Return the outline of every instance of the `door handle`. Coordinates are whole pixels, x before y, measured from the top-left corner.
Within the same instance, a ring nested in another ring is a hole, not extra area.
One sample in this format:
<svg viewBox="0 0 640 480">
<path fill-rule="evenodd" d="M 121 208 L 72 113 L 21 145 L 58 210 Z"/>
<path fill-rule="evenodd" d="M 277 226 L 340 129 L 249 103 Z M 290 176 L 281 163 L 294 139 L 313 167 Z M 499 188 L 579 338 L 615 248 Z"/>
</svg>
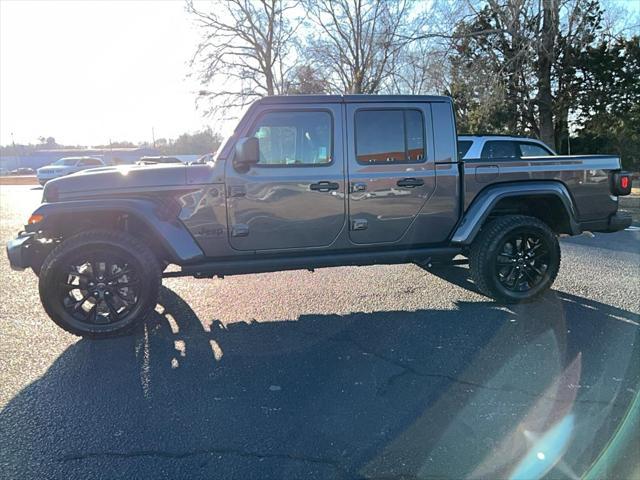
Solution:
<svg viewBox="0 0 640 480">
<path fill-rule="evenodd" d="M 424 184 L 424 180 L 423 179 L 415 178 L 405 178 L 397 181 L 397 186 L 401 187 L 412 188 L 425 185 Z"/>
<path fill-rule="evenodd" d="M 338 190 L 339 188 L 339 184 L 334 182 L 325 181 L 321 181 L 317 183 L 310 184 L 310 189 L 314 191 L 327 192 L 333 190 Z"/>
</svg>

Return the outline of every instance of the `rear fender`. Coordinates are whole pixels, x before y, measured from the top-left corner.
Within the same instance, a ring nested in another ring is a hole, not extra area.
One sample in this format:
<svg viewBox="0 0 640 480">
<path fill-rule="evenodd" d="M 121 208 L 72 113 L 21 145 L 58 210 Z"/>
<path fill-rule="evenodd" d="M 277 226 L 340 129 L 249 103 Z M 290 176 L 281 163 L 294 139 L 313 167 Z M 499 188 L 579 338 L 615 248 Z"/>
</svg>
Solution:
<svg viewBox="0 0 640 480">
<path fill-rule="evenodd" d="M 471 244 L 485 222 L 496 206 L 501 200 L 509 198 L 520 198 L 545 197 L 552 196 L 560 200 L 569 221 L 569 230 L 572 235 L 579 234 L 581 230 L 579 225 L 573 200 L 566 186 L 560 182 L 552 181 L 532 181 L 528 182 L 502 183 L 488 187 L 478 194 L 464 215 L 461 221 L 455 230 L 451 240 L 455 244 L 467 245 Z"/>
</svg>

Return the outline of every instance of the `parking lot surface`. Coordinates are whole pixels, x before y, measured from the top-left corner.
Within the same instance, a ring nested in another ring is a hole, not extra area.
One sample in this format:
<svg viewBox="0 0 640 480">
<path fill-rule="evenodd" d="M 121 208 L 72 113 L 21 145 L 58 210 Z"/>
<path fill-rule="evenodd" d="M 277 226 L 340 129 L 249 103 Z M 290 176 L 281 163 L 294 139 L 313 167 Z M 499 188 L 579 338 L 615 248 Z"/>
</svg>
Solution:
<svg viewBox="0 0 640 480">
<path fill-rule="evenodd" d="M 65 333 L 46 317 L 38 298 L 36 277 L 30 272 L 11 272 L 4 252 L 0 258 L 0 478 L 99 478 L 505 478 L 511 476 L 578 478 L 586 472 L 626 421 L 640 382 L 640 232 L 631 231 L 562 240 L 562 268 L 552 291 L 532 304 L 504 307 L 475 292 L 464 266 L 430 273 L 415 265 L 338 268 L 229 277 L 223 280 L 166 279 L 157 312 L 136 336 L 102 341 L 83 340 Z M 40 200 L 41 190 L 32 186 L 1 186 L 0 191 L 1 236 L 3 243 L 15 235 Z M 638 441 L 638 428 L 630 441 Z"/>
</svg>

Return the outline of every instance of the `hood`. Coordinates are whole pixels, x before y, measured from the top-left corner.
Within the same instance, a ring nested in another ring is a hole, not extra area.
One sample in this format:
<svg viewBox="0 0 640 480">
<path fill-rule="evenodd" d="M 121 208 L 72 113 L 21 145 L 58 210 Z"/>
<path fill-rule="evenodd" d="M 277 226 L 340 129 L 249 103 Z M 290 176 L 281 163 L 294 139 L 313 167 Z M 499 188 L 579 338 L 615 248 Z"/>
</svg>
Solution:
<svg viewBox="0 0 640 480">
<path fill-rule="evenodd" d="M 45 185 L 43 198 L 49 201 L 68 199 L 79 197 L 98 196 L 111 193 L 152 190 L 157 187 L 176 186 L 186 185 L 186 166 L 177 164 L 168 164 L 166 165 L 127 165 L 111 167 L 101 167 L 82 171 L 50 181 Z"/>
</svg>

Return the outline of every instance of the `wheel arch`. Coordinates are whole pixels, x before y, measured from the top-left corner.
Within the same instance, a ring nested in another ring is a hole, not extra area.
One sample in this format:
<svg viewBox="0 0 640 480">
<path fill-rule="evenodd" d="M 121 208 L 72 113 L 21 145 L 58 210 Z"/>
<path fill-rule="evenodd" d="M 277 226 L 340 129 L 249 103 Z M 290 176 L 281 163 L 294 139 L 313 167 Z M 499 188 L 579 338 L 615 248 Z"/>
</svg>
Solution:
<svg viewBox="0 0 640 480">
<path fill-rule="evenodd" d="M 186 228 L 178 218 L 179 206 L 164 204 L 144 199 L 132 199 L 128 200 L 118 199 L 101 199 L 50 203 L 42 204 L 33 214 L 42 216 L 44 220 L 28 227 L 48 235 L 65 238 L 80 232 L 97 227 L 101 228 L 127 231 L 146 243 L 161 261 L 180 264 L 196 261 L 204 257 L 202 250 Z"/>
<path fill-rule="evenodd" d="M 518 214 L 536 217 L 550 226 L 555 233 L 565 233 L 573 235 L 580 233 L 580 228 L 577 219 L 577 214 L 571 194 L 563 183 L 555 181 L 532 181 L 497 184 L 486 188 L 478 194 L 461 219 L 451 238 L 452 243 L 467 245 L 471 244 L 486 223 L 497 216 Z"/>
</svg>

